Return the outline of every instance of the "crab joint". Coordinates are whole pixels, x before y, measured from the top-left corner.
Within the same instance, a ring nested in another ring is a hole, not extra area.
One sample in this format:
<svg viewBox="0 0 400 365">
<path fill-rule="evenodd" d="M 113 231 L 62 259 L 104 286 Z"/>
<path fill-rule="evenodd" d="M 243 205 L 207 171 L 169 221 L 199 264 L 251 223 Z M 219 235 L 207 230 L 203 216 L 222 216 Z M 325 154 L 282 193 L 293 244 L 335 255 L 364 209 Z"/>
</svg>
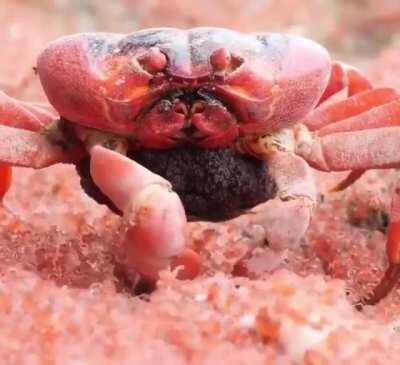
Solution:
<svg viewBox="0 0 400 365">
<path fill-rule="evenodd" d="M 289 129 L 282 129 L 273 133 L 267 134 L 260 136 L 246 136 L 242 138 L 237 142 L 236 147 L 239 152 L 249 154 L 257 158 L 263 159 L 273 153 L 277 151 L 294 151 L 295 145 L 293 132 Z"/>
<path fill-rule="evenodd" d="M 77 141 L 74 135 L 71 123 L 61 118 L 54 121 L 44 128 L 41 133 L 46 137 L 49 142 L 55 145 L 63 148 L 64 150 L 68 150 L 73 148 L 77 145 Z"/>
</svg>

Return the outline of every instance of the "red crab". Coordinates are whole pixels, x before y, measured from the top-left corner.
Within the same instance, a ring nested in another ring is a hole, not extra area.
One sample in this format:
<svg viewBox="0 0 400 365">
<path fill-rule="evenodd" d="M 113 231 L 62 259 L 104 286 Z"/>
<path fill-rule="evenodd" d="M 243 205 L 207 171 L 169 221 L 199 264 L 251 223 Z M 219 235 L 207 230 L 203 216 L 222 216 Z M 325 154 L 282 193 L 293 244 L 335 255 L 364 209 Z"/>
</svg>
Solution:
<svg viewBox="0 0 400 365">
<path fill-rule="evenodd" d="M 296 244 L 307 229 L 315 201 L 315 187 L 310 166 L 323 171 L 353 171 L 338 188 L 343 189 L 357 179 L 365 169 L 396 167 L 400 162 L 400 128 L 395 117 L 400 111 L 399 92 L 389 88 L 374 89 L 358 70 L 330 60 L 326 50 L 320 45 L 301 37 L 268 33 L 246 34 L 220 28 L 199 28 L 188 30 L 162 28 L 139 31 L 128 35 L 104 33 L 91 33 L 68 36 L 52 42 L 38 57 L 37 72 L 51 106 L 18 101 L 0 93 L 0 161 L 7 165 L 41 168 L 60 162 L 76 164 L 86 192 L 122 215 L 130 227 L 125 240 L 127 263 L 145 275 L 156 278 L 159 269 L 171 265 L 183 264 L 185 277 L 196 275 L 199 264 L 196 254 L 185 248 L 186 209 L 189 218 L 217 220 L 232 218 L 267 200 L 260 208 L 253 208 L 253 220 L 263 224 L 270 245 L 279 247 Z M 396 191 L 393 203 L 387 246 L 390 266 L 383 280 L 367 303 L 373 303 L 383 298 L 397 280 L 400 270 L 400 191 Z M 4 167 L 4 190 L 9 182 L 9 167 Z"/>
</svg>

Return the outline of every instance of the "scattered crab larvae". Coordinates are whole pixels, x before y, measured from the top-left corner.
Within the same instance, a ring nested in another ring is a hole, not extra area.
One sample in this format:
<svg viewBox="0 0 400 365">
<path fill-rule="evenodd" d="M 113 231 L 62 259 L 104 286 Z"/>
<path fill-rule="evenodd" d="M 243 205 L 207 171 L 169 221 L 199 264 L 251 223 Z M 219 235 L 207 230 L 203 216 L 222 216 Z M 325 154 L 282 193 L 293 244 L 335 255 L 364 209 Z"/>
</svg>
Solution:
<svg viewBox="0 0 400 365">
<path fill-rule="evenodd" d="M 121 215 L 129 227 L 123 247 L 127 256 L 127 268 L 157 280 L 159 270 L 179 262 L 190 277 L 196 275 L 200 265 L 198 255 L 185 247 L 187 219 L 226 220 L 251 211 L 251 222 L 263 225 L 269 245 L 276 250 L 296 245 L 307 229 L 317 199 L 311 167 L 324 171 L 353 171 L 335 190 L 344 189 L 369 169 L 395 167 L 399 166 L 400 128 L 395 118 L 400 108 L 399 92 L 390 88 L 375 88 L 358 70 L 338 62 L 332 62 L 326 49 L 313 41 L 296 36 L 271 33 L 244 34 L 229 29 L 204 27 L 187 30 L 164 28 L 142 30 L 131 34 L 87 33 L 63 37 L 49 44 L 38 57 L 37 72 L 51 106 L 17 101 L 0 92 L 0 164 L 41 168 L 60 162 L 76 164 L 84 189 L 95 199 Z M 394 197 L 388 232 L 387 246 L 389 267 L 382 281 L 363 303 L 373 304 L 385 297 L 400 278 L 400 196 L 397 189 Z M 3 175 L 4 191 L 9 183 L 10 169 L 6 168 Z M 336 96 L 346 94 L 344 100 L 331 102 Z"/>
</svg>

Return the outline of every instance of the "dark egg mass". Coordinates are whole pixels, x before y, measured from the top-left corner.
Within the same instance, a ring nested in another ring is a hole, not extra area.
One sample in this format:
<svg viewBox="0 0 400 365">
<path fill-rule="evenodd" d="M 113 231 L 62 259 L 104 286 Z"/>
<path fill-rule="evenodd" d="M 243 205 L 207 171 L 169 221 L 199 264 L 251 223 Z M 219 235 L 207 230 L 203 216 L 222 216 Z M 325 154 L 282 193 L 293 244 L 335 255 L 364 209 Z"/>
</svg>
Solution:
<svg viewBox="0 0 400 365">
<path fill-rule="evenodd" d="M 201 149 L 188 146 L 167 150 L 153 150 L 143 149 L 131 152 L 128 156 L 147 168 L 167 179 L 181 198 L 189 220 L 222 221 L 236 217 L 252 207 L 275 197 L 276 193 L 276 184 L 268 173 L 268 168 L 265 163 L 250 156 L 243 155 L 229 149 Z M 82 187 L 92 197 L 100 203 L 106 204 L 114 211 L 120 213 L 110 201 L 99 190 L 94 184 L 89 175 L 89 159 L 82 161 L 78 168 L 81 178 Z"/>
<path fill-rule="evenodd" d="M 187 146 L 164 151 L 156 150 L 138 150 L 131 156 L 137 162 L 170 181 L 174 189 L 179 195 L 182 201 L 189 219 L 198 220 L 221 221 L 236 217 L 248 209 L 275 196 L 276 188 L 274 181 L 269 177 L 267 167 L 264 162 L 235 152 L 230 149 L 202 149 Z"/>
</svg>

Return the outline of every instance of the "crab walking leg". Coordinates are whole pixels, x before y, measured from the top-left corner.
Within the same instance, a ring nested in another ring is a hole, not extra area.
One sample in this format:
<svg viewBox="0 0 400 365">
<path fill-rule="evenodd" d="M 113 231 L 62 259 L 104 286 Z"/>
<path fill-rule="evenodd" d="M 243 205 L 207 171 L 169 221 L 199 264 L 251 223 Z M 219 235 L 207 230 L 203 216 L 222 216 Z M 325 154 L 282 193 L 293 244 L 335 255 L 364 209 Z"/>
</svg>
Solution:
<svg viewBox="0 0 400 365">
<path fill-rule="evenodd" d="M 389 102 L 385 104 L 374 107 L 360 114 L 328 125 L 316 131 L 319 136 L 321 136 L 342 132 L 356 131 L 393 126 L 400 126 L 400 97 L 395 100 Z"/>
<path fill-rule="evenodd" d="M 347 96 L 352 96 L 356 94 L 372 88 L 372 85 L 368 79 L 357 69 L 341 62 L 332 62 L 330 78 L 327 86 L 325 90 L 318 103 L 319 105 L 326 101 L 332 96 L 338 93 L 347 88 Z"/>
<path fill-rule="evenodd" d="M 392 89 L 382 89 L 388 98 L 386 99 L 386 103 L 376 106 L 372 106 L 371 109 L 364 111 L 361 107 L 361 113 L 350 117 L 327 124 L 315 132 L 318 137 L 322 137 L 333 134 L 343 132 L 359 131 L 364 130 L 400 126 L 400 121 L 399 117 L 400 113 L 400 97 L 397 96 L 397 92 Z M 349 176 L 335 187 L 332 191 L 338 191 L 343 190 L 349 186 L 360 177 L 361 177 L 364 171 L 362 170 L 356 170 L 351 172 Z M 332 120 L 335 120 L 334 115 L 331 115 Z M 355 105 L 354 100 L 351 105 Z M 321 115 L 320 114 L 321 119 L 325 118 Z"/>
<path fill-rule="evenodd" d="M 342 191 L 346 189 L 354 183 L 360 178 L 361 178 L 366 171 L 367 170 L 360 169 L 362 170 L 354 170 L 349 173 L 345 178 L 338 183 L 332 188 L 328 191 L 333 193 Z"/>
<path fill-rule="evenodd" d="M 371 295 L 366 297 L 361 300 L 362 304 L 374 305 L 387 296 L 394 287 L 400 281 L 400 183 L 399 183 L 393 195 L 390 216 L 390 222 L 388 227 L 386 248 L 389 265 L 381 281 L 374 289 Z"/>
<path fill-rule="evenodd" d="M 385 128 L 349 132 L 337 133 L 321 137 L 316 136 L 300 142 L 296 152 L 307 160 L 313 166 L 318 169 L 328 171 L 335 171 L 355 169 L 387 168 L 400 166 L 400 127 L 383 127 Z M 400 184 L 396 190 L 393 198 L 387 240 L 387 251 L 389 266 L 382 280 L 374 290 L 372 296 L 361 300 L 366 304 L 375 304 L 387 295 L 400 278 Z"/>
<path fill-rule="evenodd" d="M 44 104 L 23 102 L 13 98 L 0 91 L 0 124 L 33 131 L 37 131 L 45 127 L 58 118 L 57 115 L 49 105 Z"/>
<path fill-rule="evenodd" d="M 185 248 L 187 222 L 183 206 L 177 194 L 172 191 L 170 183 L 160 176 L 153 173 L 134 161 L 118 153 L 96 145 L 90 150 L 91 162 L 90 171 L 95 184 L 103 191 L 124 214 L 124 219 L 128 225 L 128 229 L 122 248 L 126 256 L 126 265 L 137 270 L 142 274 L 152 279 L 157 279 L 159 271 L 169 266 L 182 266 L 182 270 L 177 275 L 181 278 L 190 278 L 196 276 L 199 270 L 199 259 L 194 252 Z"/>
<path fill-rule="evenodd" d="M 312 134 L 308 131 L 304 129 L 297 132 L 297 140 L 296 153 L 301 156 L 313 167 L 319 170 L 326 171 L 337 171 L 358 170 L 386 168 L 394 168 L 400 166 L 400 126 L 395 127 L 387 127 L 356 131 L 335 133 L 320 137 L 318 134 Z"/>
<path fill-rule="evenodd" d="M 262 225 L 265 230 L 266 238 L 271 248 L 278 250 L 290 247 L 298 243 L 305 233 L 309 225 L 312 213 L 316 200 L 316 195 L 314 178 L 312 170 L 303 159 L 290 152 L 274 151 L 266 156 L 266 161 L 269 168 L 269 172 L 274 178 L 278 188 L 278 195 L 275 199 L 271 200 L 266 203 L 259 206 L 251 211 L 255 214 L 250 217 L 252 223 Z"/>
<path fill-rule="evenodd" d="M 318 130 L 330 124 L 358 115 L 375 107 L 389 103 L 400 98 L 400 94 L 394 88 L 378 88 L 376 89 L 368 90 L 338 102 L 317 108 L 301 121 L 309 130 L 314 131 Z"/>
<path fill-rule="evenodd" d="M 30 166 L 31 157 L 37 162 L 39 158 L 46 166 L 46 157 L 42 157 L 47 156 L 50 149 L 46 148 L 47 144 L 39 142 L 40 138 L 28 137 L 33 135 L 22 132 L 21 134 L 17 130 L 9 129 L 2 126 L 8 126 L 33 131 L 37 131 L 54 121 L 57 117 L 54 111 L 49 105 L 23 102 L 8 96 L 4 92 L 0 91 L 0 146 L 2 151 L 0 153 L 0 178 L 0 201 L 8 190 L 11 184 L 12 176 L 12 167 L 7 163 L 24 165 L 25 162 Z M 43 155 L 41 158 L 37 154 L 34 158 L 32 154 L 35 144 L 38 152 L 43 147 Z M 30 151 L 27 151 L 30 142 L 34 142 Z M 13 131 L 16 133 L 14 141 Z M 58 155 L 57 151 L 52 155 Z M 25 151 L 20 150 L 25 148 Z M 9 141 L 6 140 L 11 137 Z"/>
<path fill-rule="evenodd" d="M 78 146 L 66 150 L 61 146 L 50 141 L 45 135 L 27 130 L 0 125 L 0 163 L 9 165 L 36 168 L 41 168 L 49 166 L 56 163 L 65 162 L 74 162 L 84 151 Z"/>
</svg>

